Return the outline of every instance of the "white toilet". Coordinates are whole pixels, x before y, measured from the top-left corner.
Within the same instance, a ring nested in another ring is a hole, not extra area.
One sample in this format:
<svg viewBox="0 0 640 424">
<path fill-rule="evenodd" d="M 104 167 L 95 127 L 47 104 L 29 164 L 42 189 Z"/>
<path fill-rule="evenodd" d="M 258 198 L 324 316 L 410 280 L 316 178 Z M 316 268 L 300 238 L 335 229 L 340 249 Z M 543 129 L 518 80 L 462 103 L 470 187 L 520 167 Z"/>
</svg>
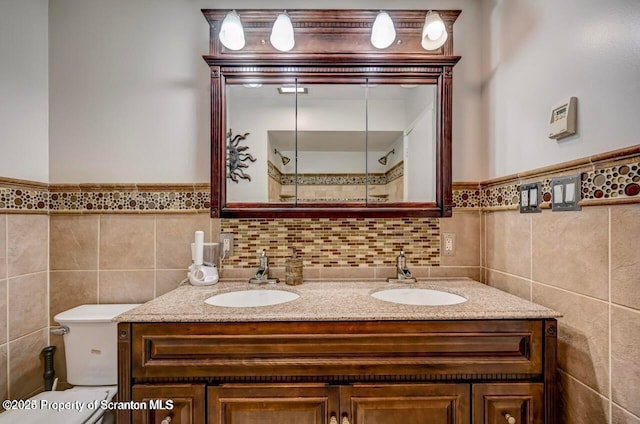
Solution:
<svg viewBox="0 0 640 424">
<path fill-rule="evenodd" d="M 140 305 L 136 304 L 104 304 L 102 305 L 82 305 L 58 314 L 53 319 L 63 327 L 67 327 L 68 331 L 64 336 L 66 359 L 67 381 L 75 387 L 64 391 L 53 391 L 43 392 L 29 399 L 31 405 L 37 405 L 35 409 L 8 410 L 0 414 L 0 424 L 18 423 L 23 424 L 39 423 L 58 424 L 97 424 L 102 423 L 105 410 L 99 407 L 101 401 L 111 401 L 117 392 L 117 323 L 111 321 L 114 317 Z M 58 410 L 52 409 L 53 405 L 66 405 L 69 407 Z M 89 405 L 99 405 L 90 409 Z"/>
</svg>

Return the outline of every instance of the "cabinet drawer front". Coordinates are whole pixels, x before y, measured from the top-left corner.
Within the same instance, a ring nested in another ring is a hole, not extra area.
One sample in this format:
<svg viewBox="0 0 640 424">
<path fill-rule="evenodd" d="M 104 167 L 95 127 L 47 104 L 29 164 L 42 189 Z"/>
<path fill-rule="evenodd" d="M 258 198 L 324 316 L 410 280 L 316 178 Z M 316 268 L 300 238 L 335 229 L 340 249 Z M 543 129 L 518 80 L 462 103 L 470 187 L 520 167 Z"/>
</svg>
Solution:
<svg viewBox="0 0 640 424">
<path fill-rule="evenodd" d="M 468 424 L 470 417 L 470 395 L 469 384 L 419 384 L 411 385 L 391 384 L 369 385 L 356 384 L 342 389 L 341 406 L 343 410 L 343 414 L 352 417 L 354 424 L 412 424 L 416 423 L 443 424 Z"/>
<path fill-rule="evenodd" d="M 214 424 L 238 424 L 249 423 L 272 424 L 324 424 L 330 422 L 330 417 L 337 417 L 339 405 L 339 387 L 290 385 L 285 384 L 268 386 L 270 385 L 251 384 L 253 385 L 225 385 L 217 387 L 211 387 L 207 388 L 208 416 L 208 422 Z"/>
<path fill-rule="evenodd" d="M 494 375 L 540 375 L 542 371 L 542 324 L 538 321 L 461 321 L 457 322 L 326 322 L 300 323 L 158 324 L 133 324 L 133 378 L 142 378 L 184 376 L 188 377 L 293 376 L 399 376 L 406 375 L 439 376 L 477 375 L 487 379 Z"/>
<path fill-rule="evenodd" d="M 473 424 L 543 424 L 543 395 L 544 385 L 540 383 L 521 383 L 499 384 L 473 384 Z"/>
<path fill-rule="evenodd" d="M 205 424 L 206 420 L 205 413 L 205 385 L 178 384 L 176 385 L 134 385 L 132 389 L 132 400 L 148 405 L 147 409 L 133 410 L 132 424 L 158 424 L 169 419 L 171 423 L 180 424 Z"/>
</svg>

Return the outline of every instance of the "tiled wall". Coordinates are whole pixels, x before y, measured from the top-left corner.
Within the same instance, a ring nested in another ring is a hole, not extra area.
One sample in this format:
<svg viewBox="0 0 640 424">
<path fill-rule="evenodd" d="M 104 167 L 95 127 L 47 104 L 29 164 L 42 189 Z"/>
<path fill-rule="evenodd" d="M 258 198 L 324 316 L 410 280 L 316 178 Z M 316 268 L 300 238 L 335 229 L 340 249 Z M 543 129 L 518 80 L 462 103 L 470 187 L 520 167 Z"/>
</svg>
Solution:
<svg viewBox="0 0 640 424">
<path fill-rule="evenodd" d="M 85 303 L 140 303 L 150 300 L 175 288 L 186 276 L 187 268 L 191 262 L 190 244 L 193 240 L 195 231 L 200 230 L 205 231 L 205 241 L 209 241 L 219 232 L 217 220 L 211 220 L 207 213 L 173 214 L 96 214 L 78 215 L 56 214 L 50 216 L 50 243 L 51 247 L 50 264 L 50 303 L 49 314 L 53 325 L 57 325 L 53 319 L 57 313 Z M 67 378 L 64 360 L 64 347 L 61 336 L 51 335 L 51 343 L 59 347 L 56 353 L 56 371 L 62 382 Z"/>
<path fill-rule="evenodd" d="M 48 330 L 48 247 L 49 219 L 48 215 L 29 214 L 0 214 L 0 398 L 20 399 L 42 389 L 43 384 L 40 351 L 49 343 Z"/>
<path fill-rule="evenodd" d="M 597 423 L 640 424 L 640 203 L 627 205 L 586 207 L 576 212 L 554 212 L 547 210 L 537 214 L 521 214 L 516 211 L 486 212 L 482 215 L 483 247 L 482 264 L 485 281 L 491 285 L 559 311 L 564 315 L 559 321 L 559 353 L 562 423 L 588 424 Z"/>
</svg>

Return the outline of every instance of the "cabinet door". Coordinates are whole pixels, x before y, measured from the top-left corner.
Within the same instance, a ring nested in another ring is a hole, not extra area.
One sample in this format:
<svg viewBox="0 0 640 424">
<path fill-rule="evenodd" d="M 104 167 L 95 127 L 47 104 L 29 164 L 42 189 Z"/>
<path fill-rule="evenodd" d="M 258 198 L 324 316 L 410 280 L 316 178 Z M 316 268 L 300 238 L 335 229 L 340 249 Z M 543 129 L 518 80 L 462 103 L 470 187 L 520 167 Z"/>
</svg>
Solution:
<svg viewBox="0 0 640 424">
<path fill-rule="evenodd" d="M 244 385 L 229 385 L 208 388 L 208 424 L 333 424 L 337 422 L 339 402 L 339 388 L 323 385 L 305 384 L 297 385 L 282 384 L 276 385 L 262 385 L 258 384 Z"/>
<path fill-rule="evenodd" d="M 496 384 L 475 384 L 472 389 L 473 403 L 473 424 L 544 424 L 543 383 L 508 383 Z"/>
<path fill-rule="evenodd" d="M 341 389 L 341 424 L 455 424 L 468 424 L 470 415 L 470 386 L 466 384 L 385 384 L 372 385 L 356 384 L 352 386 L 346 386 Z"/>
<path fill-rule="evenodd" d="M 177 384 L 175 385 L 134 385 L 132 389 L 132 401 L 145 402 L 149 407 L 145 410 L 133 410 L 133 424 L 205 424 L 205 385 Z"/>
</svg>

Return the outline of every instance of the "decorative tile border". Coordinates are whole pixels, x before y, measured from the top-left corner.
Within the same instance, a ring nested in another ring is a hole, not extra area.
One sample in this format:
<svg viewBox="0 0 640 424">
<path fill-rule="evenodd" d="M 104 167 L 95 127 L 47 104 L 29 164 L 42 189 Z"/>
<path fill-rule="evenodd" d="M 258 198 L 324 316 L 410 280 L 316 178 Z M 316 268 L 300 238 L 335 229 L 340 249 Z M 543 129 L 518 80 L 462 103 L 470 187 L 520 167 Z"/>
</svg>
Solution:
<svg viewBox="0 0 640 424">
<path fill-rule="evenodd" d="M 593 156 L 497 179 L 477 183 L 480 188 L 477 192 L 472 190 L 474 183 L 454 183 L 453 198 L 454 207 L 462 208 L 509 208 L 516 207 L 519 203 L 519 185 L 526 182 L 541 181 L 543 202 L 551 202 L 551 189 L 552 179 L 559 176 L 574 174 L 581 174 L 582 206 L 622 203 L 620 202 L 640 202 L 640 144 L 632 147 Z"/>
<path fill-rule="evenodd" d="M 50 204 L 49 208 L 51 213 L 78 212 L 87 213 L 138 212 L 208 212 L 210 205 L 210 184 L 175 184 L 171 185 L 155 184 L 125 185 L 107 185 L 82 184 L 80 185 L 51 185 L 50 190 Z"/>
<path fill-rule="evenodd" d="M 234 257 L 225 260 L 225 266 L 234 268 L 255 267 L 259 253 L 265 248 L 268 253 L 272 266 L 284 266 L 285 258 L 290 255 L 290 248 L 295 247 L 304 259 L 304 267 L 340 267 L 387 266 L 394 263 L 400 250 L 404 249 L 413 266 L 438 266 L 440 258 L 439 252 L 440 240 L 440 220 L 435 218 L 369 219 L 349 219 L 221 219 L 221 232 L 234 232 L 236 243 Z"/>
<path fill-rule="evenodd" d="M 367 182 L 366 174 L 299 174 L 297 181 L 299 185 L 365 185 Z M 369 173 L 368 185 L 385 185 L 394 180 L 403 176 L 404 167 L 402 162 L 401 162 L 385 173 Z M 297 182 L 294 174 L 283 174 L 270 160 L 267 164 L 268 168 L 268 175 L 276 181 L 283 185 L 293 185 Z"/>
<path fill-rule="evenodd" d="M 208 183 L 194 184 L 48 184 L 0 177 L 0 213 L 145 213 L 208 212 L 210 205 L 210 188 Z M 632 147 L 497 179 L 476 183 L 453 183 L 453 205 L 458 208 L 510 208 L 518 205 L 518 187 L 522 182 L 541 181 L 544 201 L 548 202 L 551 198 L 551 179 L 557 176 L 578 173 L 582 174 L 582 205 L 596 205 L 626 202 L 640 202 L 640 144 Z M 382 176 L 390 181 L 401 176 L 402 166 L 398 165 Z M 322 181 L 314 177 L 305 178 L 301 181 L 310 183 Z M 276 171 L 269 167 L 269 175 L 277 176 Z M 287 178 L 286 174 L 280 174 L 282 180 Z"/>
<path fill-rule="evenodd" d="M 9 213 L 16 212 L 25 213 L 48 213 L 49 197 L 48 185 L 30 181 L 4 178 L 0 178 L 0 212 Z"/>
</svg>

